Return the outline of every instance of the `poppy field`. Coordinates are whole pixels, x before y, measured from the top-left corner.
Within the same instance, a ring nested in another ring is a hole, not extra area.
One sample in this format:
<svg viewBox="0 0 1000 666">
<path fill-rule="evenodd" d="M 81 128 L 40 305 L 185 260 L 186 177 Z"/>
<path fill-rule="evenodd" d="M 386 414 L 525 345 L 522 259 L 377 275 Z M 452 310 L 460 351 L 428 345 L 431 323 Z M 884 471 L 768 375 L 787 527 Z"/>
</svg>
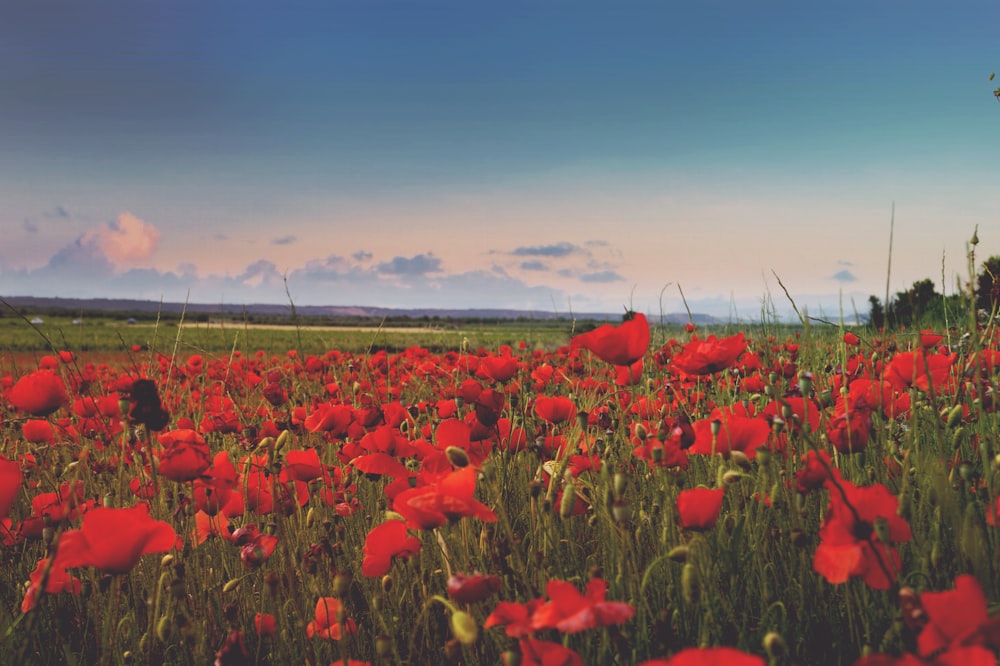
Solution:
<svg viewBox="0 0 1000 666">
<path fill-rule="evenodd" d="M 1000 645 L 1000 424 L 997 408 L 1000 338 L 990 317 L 947 328 L 888 331 L 830 325 L 662 330 L 637 312 L 547 346 L 516 341 L 476 348 L 301 352 L 296 349 L 202 354 L 138 346 L 113 358 L 64 348 L 0 365 L 0 664 L 725 664 L 993 665 Z"/>
</svg>

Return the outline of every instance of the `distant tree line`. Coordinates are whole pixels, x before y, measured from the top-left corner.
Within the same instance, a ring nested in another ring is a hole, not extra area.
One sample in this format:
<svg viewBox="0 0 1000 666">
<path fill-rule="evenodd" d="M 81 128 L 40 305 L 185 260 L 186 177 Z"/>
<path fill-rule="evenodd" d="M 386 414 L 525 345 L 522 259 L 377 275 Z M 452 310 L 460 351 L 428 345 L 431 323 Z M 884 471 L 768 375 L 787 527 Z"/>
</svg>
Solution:
<svg viewBox="0 0 1000 666">
<path fill-rule="evenodd" d="M 937 293 L 934 282 L 928 278 L 916 281 L 909 289 L 895 293 L 885 305 L 876 295 L 869 296 L 869 324 L 876 328 L 891 327 L 938 326 L 966 315 L 971 301 L 968 293 L 958 293 L 947 296 Z M 992 256 L 983 263 L 981 272 L 975 276 L 975 298 L 974 305 L 977 311 L 992 313 L 1000 301 L 1000 256 Z"/>
</svg>

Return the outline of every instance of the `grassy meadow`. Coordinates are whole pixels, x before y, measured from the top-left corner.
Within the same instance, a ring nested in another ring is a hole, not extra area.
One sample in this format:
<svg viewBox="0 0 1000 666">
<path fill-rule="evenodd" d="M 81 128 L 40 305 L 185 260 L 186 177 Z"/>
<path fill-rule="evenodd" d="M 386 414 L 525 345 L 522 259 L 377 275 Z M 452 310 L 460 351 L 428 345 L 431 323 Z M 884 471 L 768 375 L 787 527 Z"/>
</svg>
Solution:
<svg viewBox="0 0 1000 666">
<path fill-rule="evenodd" d="M 394 330 L 160 323 L 49 318 L 37 327 L 18 317 L 0 317 L 0 559 L 0 663 L 21 664 L 993 664 L 1000 641 L 999 422 L 995 407 L 1000 354 L 993 318 L 969 316 L 932 329 L 882 331 L 833 325 L 663 328 L 640 316 L 612 325 L 539 322 Z"/>
</svg>

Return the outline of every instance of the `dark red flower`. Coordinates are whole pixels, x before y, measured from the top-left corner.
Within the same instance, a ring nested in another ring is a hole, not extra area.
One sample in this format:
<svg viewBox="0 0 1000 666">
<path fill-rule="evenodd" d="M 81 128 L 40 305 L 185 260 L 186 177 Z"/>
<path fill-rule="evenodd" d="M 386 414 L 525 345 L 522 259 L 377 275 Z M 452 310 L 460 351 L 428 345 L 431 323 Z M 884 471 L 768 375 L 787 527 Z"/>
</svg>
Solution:
<svg viewBox="0 0 1000 666">
<path fill-rule="evenodd" d="M 473 603 L 484 599 L 489 596 L 498 592 L 501 587 L 501 582 L 498 576 L 476 573 L 469 575 L 458 573 L 451 576 L 447 582 L 447 590 L 449 597 L 460 603 Z"/>
<path fill-rule="evenodd" d="M 643 357 L 648 349 L 650 338 L 650 329 L 645 315 L 641 313 L 631 313 L 632 316 L 616 327 L 609 324 L 605 324 L 595 329 L 572 338 L 571 347 L 588 349 L 602 360 L 617 366 L 630 366 Z"/>
<path fill-rule="evenodd" d="M 155 382 L 148 379 L 136 379 L 125 394 L 129 401 L 129 421 L 133 424 L 143 424 L 152 431 L 162 430 L 169 423 L 170 414 L 163 408 Z"/>
<path fill-rule="evenodd" d="M 11 509 L 19 494 L 23 480 L 23 476 L 19 462 L 12 461 L 1 455 L 0 456 L 0 519 L 7 517 Z"/>
<path fill-rule="evenodd" d="M 681 526 L 686 529 L 701 530 L 711 529 L 715 524 L 720 514 L 724 497 L 724 488 L 711 489 L 698 487 L 691 489 L 682 490 L 678 495 L 677 502 Z"/>
<path fill-rule="evenodd" d="M 69 402 L 64 382 L 60 376 L 48 370 L 37 370 L 21 377 L 9 391 L 8 398 L 14 407 L 31 415 L 41 417 L 51 414 Z"/>
<path fill-rule="evenodd" d="M 398 520 L 391 520 L 374 527 L 367 535 L 363 549 L 362 573 L 369 577 L 377 577 L 388 573 L 394 558 L 407 558 L 420 551 L 421 543 L 419 539 L 408 535 L 406 524 Z"/>
<path fill-rule="evenodd" d="M 80 566 L 92 566 L 109 573 L 116 574 L 126 573 L 134 567 L 142 555 L 168 551 L 176 546 L 177 536 L 170 524 L 152 519 L 149 515 L 147 504 L 141 503 L 132 507 L 120 509 L 97 507 L 84 513 L 81 529 L 64 532 L 58 540 L 57 563 L 65 568 Z"/>
<path fill-rule="evenodd" d="M 293 450 L 288 452 L 285 456 L 285 469 L 291 479 L 307 482 L 320 477 L 323 475 L 324 468 L 320 460 L 317 450 L 312 448 L 304 450 Z"/>
<path fill-rule="evenodd" d="M 73 594 L 80 594 L 82 587 L 81 581 L 67 573 L 64 566 L 54 562 L 49 566 L 50 559 L 44 558 L 39 561 L 35 568 L 29 575 L 30 584 L 22 601 L 21 608 L 22 613 L 28 613 L 36 604 L 42 589 L 42 581 L 45 580 L 44 593 L 51 594 L 66 592 Z"/>
</svg>

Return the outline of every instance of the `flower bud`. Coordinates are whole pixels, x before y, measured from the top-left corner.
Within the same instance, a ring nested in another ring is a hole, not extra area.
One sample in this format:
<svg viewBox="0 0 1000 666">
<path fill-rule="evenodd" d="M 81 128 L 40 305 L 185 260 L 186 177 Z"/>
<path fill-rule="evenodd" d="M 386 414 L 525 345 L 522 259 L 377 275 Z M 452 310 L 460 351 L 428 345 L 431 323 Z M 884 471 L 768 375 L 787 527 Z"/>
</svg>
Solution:
<svg viewBox="0 0 1000 666">
<path fill-rule="evenodd" d="M 682 594 L 684 599 L 688 604 L 695 605 L 699 602 L 701 591 L 701 584 L 699 572 L 693 563 L 688 562 L 684 564 L 681 578 Z"/>
<path fill-rule="evenodd" d="M 474 618 L 467 612 L 461 610 L 457 610 L 451 614 L 450 623 L 453 636 L 461 643 L 468 646 L 474 644 L 478 637 L 478 626 Z"/>
<path fill-rule="evenodd" d="M 460 447 L 454 446 L 448 446 L 445 451 L 445 454 L 451 464 L 457 468 L 462 468 L 466 467 L 470 464 L 470 460 L 466 451 Z"/>
</svg>

